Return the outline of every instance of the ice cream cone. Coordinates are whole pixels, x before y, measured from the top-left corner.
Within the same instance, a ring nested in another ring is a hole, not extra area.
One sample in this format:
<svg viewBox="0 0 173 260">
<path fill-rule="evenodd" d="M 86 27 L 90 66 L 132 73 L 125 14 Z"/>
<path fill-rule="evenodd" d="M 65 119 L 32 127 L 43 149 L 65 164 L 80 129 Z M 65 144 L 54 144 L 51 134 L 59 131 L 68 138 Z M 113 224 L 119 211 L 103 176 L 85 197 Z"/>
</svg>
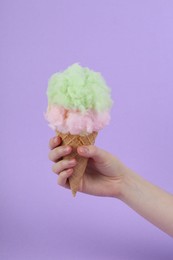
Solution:
<svg viewBox="0 0 173 260">
<path fill-rule="evenodd" d="M 64 158 L 68 159 L 75 158 L 78 164 L 74 168 L 73 174 L 69 178 L 69 184 L 74 197 L 79 189 L 79 185 L 87 165 L 88 159 L 80 156 L 77 152 L 77 147 L 84 145 L 89 145 L 94 144 L 97 133 L 107 125 L 109 124 L 110 118 L 110 109 L 113 102 L 110 95 L 111 91 L 101 74 L 86 67 L 82 67 L 77 62 L 63 71 L 54 73 L 49 79 L 47 91 L 48 103 L 47 110 L 45 116 L 46 120 L 49 122 L 49 126 L 62 138 L 62 145 L 69 145 L 73 147 L 72 153 Z"/>
<path fill-rule="evenodd" d="M 57 135 L 62 138 L 62 145 L 70 145 L 73 149 L 71 154 L 64 157 L 66 159 L 76 158 L 77 164 L 74 168 L 74 171 L 72 175 L 69 179 L 69 182 L 72 193 L 75 198 L 75 196 L 78 190 L 80 182 L 82 178 L 86 168 L 88 160 L 88 158 L 81 157 L 77 152 L 77 147 L 85 145 L 90 145 L 94 144 L 96 137 L 98 133 L 96 132 L 94 132 L 90 134 L 82 136 L 80 135 L 71 135 L 70 133 L 66 134 L 61 133 L 57 131 Z"/>
</svg>

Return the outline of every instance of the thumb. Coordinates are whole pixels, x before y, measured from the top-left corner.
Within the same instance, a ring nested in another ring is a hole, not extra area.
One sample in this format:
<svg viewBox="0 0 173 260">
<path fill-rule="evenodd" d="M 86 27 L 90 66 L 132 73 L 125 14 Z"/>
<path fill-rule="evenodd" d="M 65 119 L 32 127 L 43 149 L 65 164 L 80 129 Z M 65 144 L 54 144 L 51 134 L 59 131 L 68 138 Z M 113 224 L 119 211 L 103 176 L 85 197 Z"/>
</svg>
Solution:
<svg viewBox="0 0 173 260">
<path fill-rule="evenodd" d="M 90 146 L 81 146 L 77 148 L 77 150 L 78 154 L 86 158 L 91 158 L 96 162 L 101 162 L 105 161 L 106 155 L 107 153 L 103 150 L 93 145 L 88 145 Z"/>
</svg>

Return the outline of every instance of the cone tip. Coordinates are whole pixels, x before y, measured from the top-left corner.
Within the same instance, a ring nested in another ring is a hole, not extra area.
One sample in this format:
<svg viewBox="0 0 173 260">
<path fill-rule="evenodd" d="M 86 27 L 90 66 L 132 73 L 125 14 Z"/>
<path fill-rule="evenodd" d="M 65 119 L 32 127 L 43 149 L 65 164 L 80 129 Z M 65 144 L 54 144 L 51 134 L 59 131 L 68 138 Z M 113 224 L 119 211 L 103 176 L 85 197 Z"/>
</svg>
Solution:
<svg viewBox="0 0 173 260">
<path fill-rule="evenodd" d="M 76 195 L 77 191 L 72 190 L 72 194 L 75 199 Z"/>
</svg>

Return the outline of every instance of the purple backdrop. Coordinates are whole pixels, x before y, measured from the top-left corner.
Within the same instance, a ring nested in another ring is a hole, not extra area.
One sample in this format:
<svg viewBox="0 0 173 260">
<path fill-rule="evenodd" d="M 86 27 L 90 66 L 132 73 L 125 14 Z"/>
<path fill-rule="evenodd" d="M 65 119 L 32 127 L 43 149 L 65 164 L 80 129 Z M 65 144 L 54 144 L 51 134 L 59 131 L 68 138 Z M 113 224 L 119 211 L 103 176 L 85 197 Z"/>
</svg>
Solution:
<svg viewBox="0 0 173 260">
<path fill-rule="evenodd" d="M 47 104 L 46 94 L 47 80 L 53 72 L 65 69 L 69 65 L 75 62 L 101 72 L 111 87 L 115 104 L 112 110 L 112 120 L 110 125 L 101 132 L 97 140 L 97 145 L 115 154 L 130 167 L 152 182 L 171 192 L 173 188 L 173 168 L 172 164 L 173 146 L 173 118 L 172 114 L 173 78 L 172 74 L 173 62 L 173 0 L 148 0 L 144 1 L 132 0 L 89 0 L 85 1 L 79 0 L 70 1 L 64 0 L 19 0 L 13 1 L 5 0 L 0 2 L 0 51 L 1 75 L 0 79 L 1 93 L 1 136 L 1 153 L 0 198 L 1 208 L 0 219 L 1 223 L 0 238 L 0 259 L 5 260 L 52 260 L 56 259 L 75 260 L 116 259 L 120 260 L 163 259 L 173 259 L 173 244 L 171 238 L 146 221 L 121 202 L 115 199 L 100 198 L 79 194 L 73 199 L 70 192 L 56 185 L 57 177 L 51 171 L 51 163 L 48 159 L 48 139 L 55 134 L 48 128 L 43 116 Z"/>
</svg>

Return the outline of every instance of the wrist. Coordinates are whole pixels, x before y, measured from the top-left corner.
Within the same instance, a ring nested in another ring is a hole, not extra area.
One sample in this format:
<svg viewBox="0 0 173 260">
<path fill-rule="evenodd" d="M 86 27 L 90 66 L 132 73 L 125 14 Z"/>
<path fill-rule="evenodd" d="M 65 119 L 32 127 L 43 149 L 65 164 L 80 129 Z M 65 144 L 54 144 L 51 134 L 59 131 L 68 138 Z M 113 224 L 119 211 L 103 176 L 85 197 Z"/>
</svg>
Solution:
<svg viewBox="0 0 173 260">
<path fill-rule="evenodd" d="M 126 168 L 124 173 L 122 177 L 121 183 L 121 187 L 118 195 L 118 199 L 122 200 L 122 201 L 126 202 L 127 199 L 128 201 L 128 195 L 129 197 L 130 193 L 138 189 L 138 184 L 141 180 L 141 177 L 131 170 L 132 169 Z"/>
<path fill-rule="evenodd" d="M 127 190 L 130 189 L 131 182 L 133 182 L 133 175 L 135 175 L 132 171 L 125 166 L 124 165 L 120 165 L 122 166 L 118 169 L 118 175 L 114 176 L 111 177 L 111 186 L 109 190 L 110 194 L 108 196 L 122 200 L 123 200 L 124 197 L 127 196 Z"/>
</svg>

